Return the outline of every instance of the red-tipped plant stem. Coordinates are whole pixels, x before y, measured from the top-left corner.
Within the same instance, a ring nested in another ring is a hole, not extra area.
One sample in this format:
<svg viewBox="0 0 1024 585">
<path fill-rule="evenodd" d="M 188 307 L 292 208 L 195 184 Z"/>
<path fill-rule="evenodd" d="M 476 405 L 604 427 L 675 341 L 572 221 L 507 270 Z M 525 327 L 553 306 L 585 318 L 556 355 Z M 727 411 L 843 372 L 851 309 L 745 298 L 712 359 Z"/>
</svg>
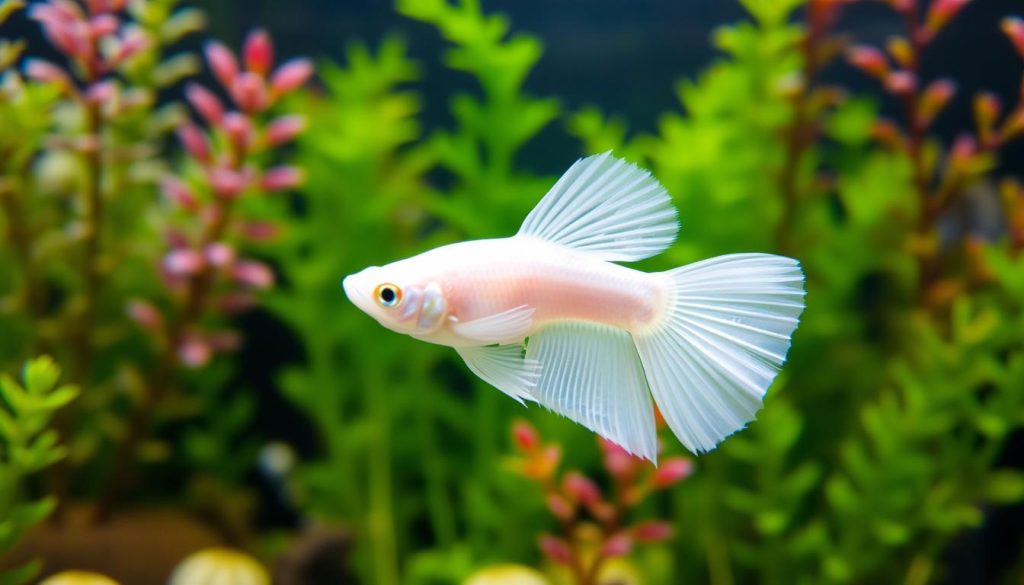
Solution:
<svg viewBox="0 0 1024 585">
<path fill-rule="evenodd" d="M 612 499 L 613 505 L 607 519 L 602 522 L 602 536 L 606 540 L 615 535 L 621 528 L 621 522 L 629 508 L 629 503 L 625 500 L 629 489 L 626 479 L 618 475 L 613 475 Z M 597 585 L 601 569 L 608 558 L 600 549 L 593 562 L 581 581 L 579 585 Z"/>
<path fill-rule="evenodd" d="M 803 60 L 800 82 L 792 98 L 793 110 L 793 119 L 785 134 L 785 158 L 780 178 L 780 188 L 783 199 L 782 215 L 779 221 L 776 240 L 780 251 L 787 252 L 792 245 L 791 237 L 796 211 L 803 197 L 798 184 L 800 163 L 807 148 L 815 142 L 819 128 L 818 122 L 812 118 L 810 107 L 818 76 L 825 64 L 822 43 L 827 37 L 831 22 L 829 11 L 837 9 L 830 2 L 812 1 L 808 6 L 808 26 L 806 34 L 800 43 Z"/>
<path fill-rule="evenodd" d="M 134 459 L 138 446 L 147 435 L 155 414 L 173 382 L 173 374 L 182 366 L 179 350 L 189 331 L 199 323 L 205 311 L 215 276 L 214 268 L 207 263 L 195 274 L 190 276 L 179 315 L 166 330 L 165 338 L 161 344 L 162 353 L 156 369 L 141 403 L 131 417 L 127 432 L 119 443 L 107 484 L 100 497 L 95 516 L 98 521 L 107 520 L 114 506 L 131 480 L 131 474 Z M 214 211 L 211 222 L 206 226 L 194 250 L 200 253 L 223 237 L 229 224 L 234 205 L 234 198 L 219 197 L 214 200 Z M 245 154 L 232 146 L 229 168 L 234 171 L 241 170 L 245 160 Z"/>
<path fill-rule="evenodd" d="M 930 289 L 941 276 L 941 267 L 938 261 L 938 237 L 936 221 L 952 202 L 955 194 L 953 190 L 941 195 L 933 191 L 934 173 L 930 173 L 925 159 L 926 123 L 919 114 L 925 85 L 921 81 L 921 65 L 924 53 L 931 39 L 923 25 L 921 10 L 917 2 L 909 2 L 902 12 L 909 48 L 905 69 L 916 82 L 912 91 L 905 92 L 901 97 L 906 122 L 906 152 L 912 167 L 912 184 L 918 198 L 920 209 L 916 230 L 917 241 L 915 245 L 919 271 L 918 284 L 919 304 L 927 306 Z"/>
</svg>

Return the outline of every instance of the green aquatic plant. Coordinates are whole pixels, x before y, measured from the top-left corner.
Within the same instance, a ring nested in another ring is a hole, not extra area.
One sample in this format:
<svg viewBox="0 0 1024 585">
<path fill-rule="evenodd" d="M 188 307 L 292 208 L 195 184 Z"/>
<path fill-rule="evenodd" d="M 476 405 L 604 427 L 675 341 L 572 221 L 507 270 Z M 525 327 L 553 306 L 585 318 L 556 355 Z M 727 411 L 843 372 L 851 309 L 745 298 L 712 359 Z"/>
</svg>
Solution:
<svg viewBox="0 0 1024 585">
<path fill-rule="evenodd" d="M 269 307 L 305 341 L 306 363 L 285 373 L 281 386 L 290 399 L 308 413 L 322 442 L 323 457 L 299 468 L 294 477 L 303 511 L 317 518 L 352 522 L 360 536 L 357 560 L 362 578 L 377 583 L 398 583 L 403 572 L 412 583 L 455 582 L 469 574 L 478 558 L 499 560 L 494 541 L 529 549 L 507 531 L 499 494 L 507 491 L 490 467 L 500 453 L 506 413 L 498 396 L 482 391 L 467 396 L 447 393 L 450 388 L 468 386 L 446 353 L 428 346 L 411 352 L 368 319 L 336 318 L 341 300 L 340 278 L 371 261 L 382 262 L 414 253 L 428 244 L 496 234 L 512 229 L 546 187 L 537 177 L 515 172 L 515 154 L 552 119 L 557 109 L 553 101 L 527 97 L 522 91 L 523 80 L 539 56 L 539 43 L 527 37 L 506 38 L 508 27 L 501 17 L 483 14 L 475 3 L 412 2 L 399 4 L 401 12 L 435 26 L 454 46 L 446 53 L 449 65 L 472 74 L 480 83 L 481 95 L 458 95 L 451 104 L 456 126 L 424 138 L 419 118 L 421 100 L 408 87 L 419 79 L 419 67 L 407 57 L 404 42 L 389 38 L 374 52 L 359 43 L 348 48 L 346 68 L 322 70 L 328 97 L 313 96 L 301 106 L 315 122 L 300 140 L 300 160 L 308 172 L 303 205 L 282 243 L 272 250 L 290 285 L 272 294 Z M 452 187 L 438 193 L 427 177 L 443 171 Z M 428 526 L 427 546 L 409 538 L 417 526 Z M 396 487 L 419 485 L 424 497 Z M 508 213 L 485 212 L 484 206 L 497 205 Z M 366 352 L 362 343 L 378 349 Z M 524 114 L 531 122 L 518 124 Z"/>
<path fill-rule="evenodd" d="M 53 495 L 33 499 L 28 481 L 31 477 L 50 467 L 67 455 L 67 450 L 60 442 L 60 438 L 52 426 L 54 415 L 78 396 L 79 390 L 73 386 L 58 384 L 61 373 L 60 369 L 52 359 L 44 357 L 28 361 L 23 368 L 20 383 L 8 375 L 0 376 L 0 476 L 3 480 L 0 484 L 0 559 L 15 546 L 25 531 L 51 514 L 57 503 Z M 25 565 L 0 571 L 0 583 L 7 585 L 18 585 L 32 581 L 41 569 L 41 562 L 34 561 Z"/>
<path fill-rule="evenodd" d="M 952 99 L 955 87 L 949 80 L 922 83 L 917 70 L 922 54 L 968 3 L 891 2 L 909 33 L 891 38 L 885 50 L 847 45 L 832 34 L 842 2 L 807 2 L 805 25 L 793 24 L 786 14 L 801 3 L 744 2 L 754 22 L 720 30 L 716 38 L 729 57 L 679 92 L 685 112 L 664 117 L 658 135 L 628 138 L 622 123 L 589 108 L 573 117 L 569 126 L 592 149 L 618 146 L 650 163 L 678 200 L 684 217 L 729 217 L 729 221 L 684 224 L 683 239 L 695 233 L 684 260 L 732 249 L 783 249 L 802 259 L 808 275 L 808 306 L 785 371 L 753 427 L 702 460 L 703 474 L 679 490 L 677 518 L 694 526 L 679 542 L 686 556 L 677 574 L 720 583 L 752 579 L 768 583 L 886 581 L 926 582 L 935 578 L 953 536 L 981 522 L 985 506 L 1019 500 L 1017 473 L 997 468 L 1007 432 L 1021 425 L 1016 399 L 1020 306 L 1012 300 L 1018 189 L 1010 182 L 1003 189 L 1009 238 L 991 243 L 965 229 L 965 236 L 943 242 L 938 228 L 991 173 L 998 150 L 1018 135 L 1019 105 L 1004 114 L 996 97 L 982 93 L 974 99 L 976 127 L 945 148 L 929 131 Z M 883 80 L 884 91 L 904 107 L 903 124 L 880 119 L 872 102 L 816 82 L 817 72 L 843 50 L 854 65 Z M 1024 34 L 1015 18 L 1002 23 L 1015 48 Z"/>
<path fill-rule="evenodd" d="M 217 482 L 237 487 L 254 461 L 253 436 L 240 437 L 252 411 L 252 399 L 229 391 L 231 363 L 213 358 L 237 348 L 240 339 L 228 321 L 257 302 L 258 294 L 275 281 L 271 268 L 247 254 L 274 238 L 278 228 L 250 198 L 294 190 L 303 176 L 282 154 L 305 125 L 300 117 L 287 115 L 278 104 L 310 79 L 313 65 L 301 58 L 277 66 L 269 34 L 259 30 L 247 37 L 241 63 L 223 44 L 208 43 L 206 58 L 230 106 L 200 84 L 185 85 L 185 96 L 209 130 L 191 121 L 184 105 L 165 96 L 179 94 L 183 80 L 200 72 L 200 59 L 189 53 L 171 54 L 183 38 L 202 29 L 206 19 L 197 9 L 180 7 L 177 0 L 91 0 L 83 3 L 56 0 L 31 4 L 26 14 L 39 24 L 59 59 L 49 62 L 33 56 L 24 43 L 4 41 L 0 98 L 0 231 L 6 244 L 0 252 L 0 364 L 7 365 L 46 349 L 83 390 L 83 397 L 59 415 L 55 424 L 67 438 L 69 453 L 46 477 L 61 505 L 77 500 L 97 503 L 96 518 L 103 519 L 153 468 L 179 466 L 192 484 L 214 476 Z M 173 423 L 184 449 L 176 453 L 165 430 Z M 180 160 L 169 139 L 176 131 L 186 157 Z M 238 462 L 226 465 L 219 461 L 229 454 Z M 5 18 L 18 3 L 5 3 Z M 231 492 L 221 486 L 211 493 Z"/>
</svg>

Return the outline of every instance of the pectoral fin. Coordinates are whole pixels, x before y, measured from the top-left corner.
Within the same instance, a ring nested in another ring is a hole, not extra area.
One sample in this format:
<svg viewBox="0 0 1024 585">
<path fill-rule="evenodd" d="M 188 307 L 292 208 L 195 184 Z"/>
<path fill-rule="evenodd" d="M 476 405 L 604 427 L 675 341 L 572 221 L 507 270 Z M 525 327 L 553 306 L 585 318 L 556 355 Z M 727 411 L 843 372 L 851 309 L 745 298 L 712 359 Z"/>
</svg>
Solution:
<svg viewBox="0 0 1024 585">
<path fill-rule="evenodd" d="M 503 312 L 470 321 L 451 324 L 451 328 L 456 334 L 465 339 L 478 342 L 482 345 L 519 342 L 523 340 L 529 331 L 533 321 L 534 308 L 527 305 L 522 305 Z"/>
</svg>

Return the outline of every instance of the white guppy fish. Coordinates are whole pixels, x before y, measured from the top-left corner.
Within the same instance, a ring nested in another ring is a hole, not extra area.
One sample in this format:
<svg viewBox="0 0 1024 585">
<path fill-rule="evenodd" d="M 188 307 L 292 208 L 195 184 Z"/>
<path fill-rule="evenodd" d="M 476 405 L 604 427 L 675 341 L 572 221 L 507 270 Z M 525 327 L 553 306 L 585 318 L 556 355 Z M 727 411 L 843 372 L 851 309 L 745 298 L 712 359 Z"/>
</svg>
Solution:
<svg viewBox="0 0 1024 585">
<path fill-rule="evenodd" d="M 804 305 L 804 277 L 798 260 L 761 253 L 723 255 L 664 272 L 646 273 L 612 263 L 638 261 L 664 251 L 674 242 L 678 230 L 677 213 L 666 190 L 648 173 L 607 153 L 577 160 L 531 212 L 515 237 L 454 243 L 381 267 L 371 267 L 345 278 L 342 285 L 351 302 L 388 328 L 424 341 L 453 347 L 476 375 L 518 401 L 534 401 L 589 428 L 634 454 L 656 462 L 657 444 L 652 395 L 670 429 L 694 453 L 706 452 L 754 419 L 767 390 L 784 361 Z"/>
</svg>

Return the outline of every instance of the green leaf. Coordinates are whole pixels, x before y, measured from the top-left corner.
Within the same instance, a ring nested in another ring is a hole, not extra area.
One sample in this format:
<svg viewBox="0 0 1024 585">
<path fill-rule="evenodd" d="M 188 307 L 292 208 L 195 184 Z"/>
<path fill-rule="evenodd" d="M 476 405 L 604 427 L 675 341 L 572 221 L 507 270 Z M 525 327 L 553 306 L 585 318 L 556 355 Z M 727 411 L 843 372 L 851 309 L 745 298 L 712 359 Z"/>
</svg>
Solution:
<svg viewBox="0 0 1024 585">
<path fill-rule="evenodd" d="M 997 470 L 990 473 L 985 482 L 984 491 L 986 498 L 991 501 L 996 503 L 1003 504 L 1015 503 L 1024 499 L 1024 473 L 1010 470 Z"/>
<path fill-rule="evenodd" d="M 23 373 L 23 380 L 26 391 L 31 394 L 42 394 L 49 391 L 55 386 L 60 375 L 60 369 L 51 357 L 44 356 L 30 361 L 25 367 Z"/>
</svg>

